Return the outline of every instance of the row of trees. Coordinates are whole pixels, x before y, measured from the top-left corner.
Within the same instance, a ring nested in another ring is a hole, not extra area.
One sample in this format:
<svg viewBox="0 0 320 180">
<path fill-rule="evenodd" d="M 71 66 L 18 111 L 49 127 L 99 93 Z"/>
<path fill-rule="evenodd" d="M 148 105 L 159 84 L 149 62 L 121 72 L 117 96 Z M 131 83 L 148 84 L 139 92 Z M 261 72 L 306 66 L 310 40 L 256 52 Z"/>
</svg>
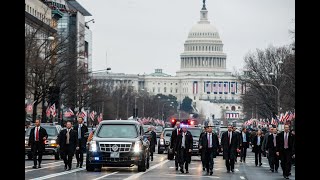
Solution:
<svg viewBox="0 0 320 180">
<path fill-rule="evenodd" d="M 244 59 L 245 61 L 245 74 L 238 74 L 239 80 L 245 84 L 246 89 L 246 93 L 242 96 L 243 110 L 247 118 L 266 118 L 270 119 L 281 113 L 288 111 L 294 111 L 295 107 L 295 58 L 294 43 L 290 44 L 291 45 L 276 47 L 274 45 L 262 50 L 258 49 L 254 52 L 248 53 Z"/>
</svg>

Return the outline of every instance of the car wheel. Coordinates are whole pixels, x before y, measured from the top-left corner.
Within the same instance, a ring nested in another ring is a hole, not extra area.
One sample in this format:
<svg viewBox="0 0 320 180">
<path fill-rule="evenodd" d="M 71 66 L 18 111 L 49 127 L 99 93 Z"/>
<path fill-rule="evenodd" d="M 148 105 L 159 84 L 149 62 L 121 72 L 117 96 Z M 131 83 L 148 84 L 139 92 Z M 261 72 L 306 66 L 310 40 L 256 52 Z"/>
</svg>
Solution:
<svg viewBox="0 0 320 180">
<path fill-rule="evenodd" d="M 90 171 L 94 171 L 94 166 L 91 164 L 90 163 L 87 158 L 86 163 L 86 170 L 92 172 Z"/>
<path fill-rule="evenodd" d="M 146 165 L 147 161 L 145 157 L 144 156 L 143 160 L 142 160 L 140 165 L 138 165 L 138 172 L 145 172 L 146 170 L 147 163 Z"/>
<path fill-rule="evenodd" d="M 94 167 L 94 171 L 97 172 L 101 172 L 102 168 L 102 165 L 95 165 Z"/>
<path fill-rule="evenodd" d="M 168 151 L 168 160 L 173 160 L 174 158 L 174 154 L 170 154 Z"/>
<path fill-rule="evenodd" d="M 32 160 L 33 158 L 32 154 L 28 154 L 28 156 L 27 154 L 28 160 Z"/>
<path fill-rule="evenodd" d="M 60 160 L 60 156 L 58 151 L 55 155 L 54 153 L 55 159 L 56 160 Z"/>
<path fill-rule="evenodd" d="M 163 150 L 162 152 L 158 147 L 158 154 L 163 154 Z"/>
</svg>

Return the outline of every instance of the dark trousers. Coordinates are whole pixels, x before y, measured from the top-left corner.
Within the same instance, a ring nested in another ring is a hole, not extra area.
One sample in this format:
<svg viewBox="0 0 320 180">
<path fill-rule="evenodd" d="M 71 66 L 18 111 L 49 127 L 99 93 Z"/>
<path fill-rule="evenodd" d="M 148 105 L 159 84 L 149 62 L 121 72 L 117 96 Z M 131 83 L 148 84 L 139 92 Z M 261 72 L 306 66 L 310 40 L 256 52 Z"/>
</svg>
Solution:
<svg viewBox="0 0 320 180">
<path fill-rule="evenodd" d="M 76 154 L 77 163 L 81 164 L 79 165 L 82 166 L 83 162 L 83 155 L 84 151 L 82 147 L 83 146 L 81 141 L 79 138 L 79 150 L 76 150 L 75 156 Z"/>
<path fill-rule="evenodd" d="M 276 154 L 276 149 L 274 148 L 270 149 L 269 148 L 268 154 L 269 152 L 270 169 L 278 171 L 279 165 L 279 158 Z"/>
<path fill-rule="evenodd" d="M 188 157 L 189 159 L 187 149 L 183 148 L 181 148 L 179 152 L 179 165 L 182 170 L 185 164 L 185 169 L 188 170 L 188 165 L 189 161 L 188 163 Z"/>
<path fill-rule="evenodd" d="M 179 164 L 179 160 L 178 151 L 176 154 L 176 151 L 174 155 L 175 157 L 175 167 L 178 168 Z"/>
<path fill-rule="evenodd" d="M 243 142 L 241 147 L 240 160 L 245 162 L 246 158 L 247 150 L 247 146 L 248 142 Z"/>
<path fill-rule="evenodd" d="M 214 159 L 213 161 L 215 150 L 212 148 L 208 148 L 207 150 L 206 148 L 205 156 L 205 160 L 206 164 L 207 172 L 209 172 L 209 168 L 211 172 L 213 169 L 214 163 Z"/>
<path fill-rule="evenodd" d="M 231 153 L 229 149 L 228 154 L 228 156 L 225 160 L 225 164 L 228 171 L 230 171 L 230 169 L 233 170 L 234 169 L 235 159 L 231 159 L 230 153 Z"/>
<path fill-rule="evenodd" d="M 34 166 L 38 165 L 37 164 L 37 160 L 38 160 L 38 164 L 41 165 L 42 157 L 42 153 L 43 153 L 41 148 L 39 147 L 41 146 L 39 141 L 35 141 L 33 147 L 34 145 L 32 153 L 33 156 Z M 38 159 L 37 158 L 38 155 Z"/>
<path fill-rule="evenodd" d="M 291 151 L 288 149 L 283 150 L 280 154 L 281 160 L 281 167 L 283 171 L 283 175 L 285 176 L 289 176 L 289 174 L 291 170 Z"/>
<path fill-rule="evenodd" d="M 255 153 L 255 165 L 257 165 L 261 163 L 261 153 L 262 155 L 261 145 L 258 146 L 258 145 L 254 148 L 256 148 Z"/>
<path fill-rule="evenodd" d="M 74 154 L 74 150 L 72 150 L 69 146 L 71 145 L 65 145 L 65 146 L 61 152 L 62 159 L 64 160 L 65 167 L 67 167 L 68 166 L 71 170 L 72 164 L 72 159 Z"/>
<path fill-rule="evenodd" d="M 201 160 L 203 169 L 204 168 L 206 168 L 206 157 L 205 150 L 201 149 L 200 148 L 201 156 Z"/>
</svg>

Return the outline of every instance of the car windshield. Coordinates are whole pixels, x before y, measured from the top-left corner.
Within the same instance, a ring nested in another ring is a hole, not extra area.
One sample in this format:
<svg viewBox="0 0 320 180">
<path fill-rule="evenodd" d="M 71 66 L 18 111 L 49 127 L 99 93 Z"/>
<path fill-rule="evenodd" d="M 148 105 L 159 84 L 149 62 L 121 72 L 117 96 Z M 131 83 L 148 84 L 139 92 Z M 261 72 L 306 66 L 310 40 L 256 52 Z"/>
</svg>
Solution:
<svg viewBox="0 0 320 180">
<path fill-rule="evenodd" d="M 57 133 L 57 128 L 54 126 L 40 126 L 43 127 L 45 130 L 46 128 L 46 131 L 49 137 L 50 136 L 57 136 L 58 132 Z M 29 127 L 27 130 L 25 135 L 28 136 L 30 135 L 30 132 L 33 127 Z"/>
<path fill-rule="evenodd" d="M 203 130 L 199 129 L 188 129 L 188 131 L 190 131 L 193 137 L 200 137 L 201 131 Z"/>
<path fill-rule="evenodd" d="M 162 132 L 163 131 L 163 127 L 161 126 L 156 126 L 155 129 L 156 132 Z"/>
<path fill-rule="evenodd" d="M 135 125 L 127 124 L 105 124 L 101 126 L 97 135 L 98 137 L 103 138 L 135 138 L 138 136 L 136 127 Z"/>
<path fill-rule="evenodd" d="M 168 130 L 164 131 L 164 136 L 171 137 L 172 134 L 172 130 Z"/>
</svg>

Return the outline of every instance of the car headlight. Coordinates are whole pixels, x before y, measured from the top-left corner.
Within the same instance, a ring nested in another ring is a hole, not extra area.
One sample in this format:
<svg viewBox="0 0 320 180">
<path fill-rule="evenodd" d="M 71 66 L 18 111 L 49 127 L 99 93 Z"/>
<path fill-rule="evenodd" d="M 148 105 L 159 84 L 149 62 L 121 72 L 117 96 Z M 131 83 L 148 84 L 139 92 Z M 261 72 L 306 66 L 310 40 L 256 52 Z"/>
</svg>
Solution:
<svg viewBox="0 0 320 180">
<path fill-rule="evenodd" d="M 97 146 L 96 141 L 91 141 L 89 144 L 89 151 L 96 152 L 97 150 Z"/>
<path fill-rule="evenodd" d="M 56 144 L 56 140 L 50 140 L 50 144 Z"/>
<path fill-rule="evenodd" d="M 26 139 L 25 141 L 25 145 L 28 145 L 28 141 Z"/>
<path fill-rule="evenodd" d="M 160 145 L 164 145 L 164 139 L 160 139 Z"/>
<path fill-rule="evenodd" d="M 134 146 L 134 152 L 137 153 L 141 151 L 141 142 L 139 141 L 137 141 Z"/>
</svg>

